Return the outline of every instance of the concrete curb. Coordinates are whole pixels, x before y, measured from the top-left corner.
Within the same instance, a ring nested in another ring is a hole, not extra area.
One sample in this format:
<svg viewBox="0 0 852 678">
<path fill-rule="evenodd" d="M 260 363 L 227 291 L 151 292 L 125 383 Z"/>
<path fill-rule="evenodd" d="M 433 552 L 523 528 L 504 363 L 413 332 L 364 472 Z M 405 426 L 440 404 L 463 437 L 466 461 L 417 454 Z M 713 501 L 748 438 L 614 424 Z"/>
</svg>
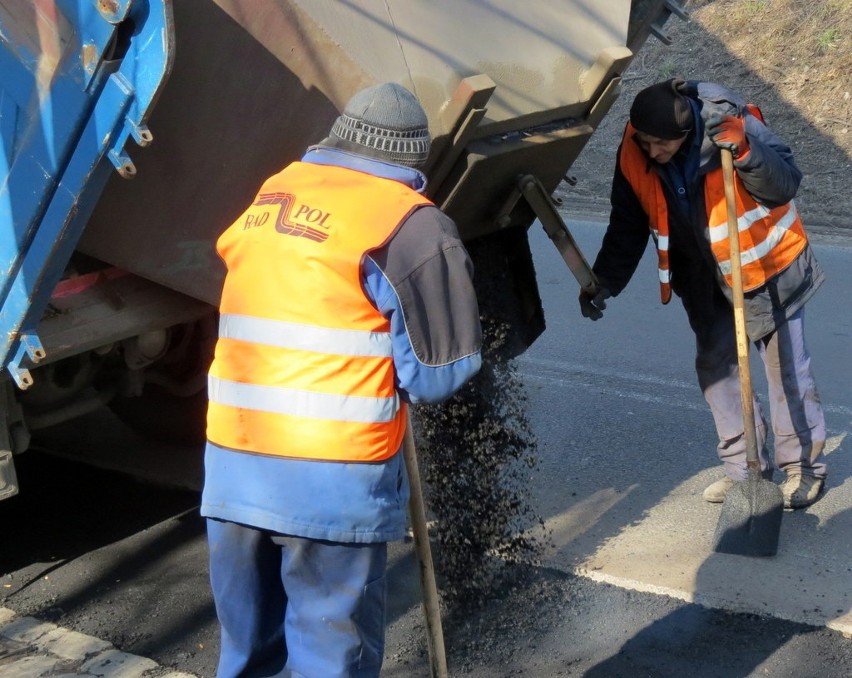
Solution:
<svg viewBox="0 0 852 678">
<path fill-rule="evenodd" d="M 20 617 L 11 609 L 0 607 L 0 678 L 197 678 L 191 674 L 171 671 L 146 658 L 120 651 L 106 641 L 28 617 Z"/>
</svg>

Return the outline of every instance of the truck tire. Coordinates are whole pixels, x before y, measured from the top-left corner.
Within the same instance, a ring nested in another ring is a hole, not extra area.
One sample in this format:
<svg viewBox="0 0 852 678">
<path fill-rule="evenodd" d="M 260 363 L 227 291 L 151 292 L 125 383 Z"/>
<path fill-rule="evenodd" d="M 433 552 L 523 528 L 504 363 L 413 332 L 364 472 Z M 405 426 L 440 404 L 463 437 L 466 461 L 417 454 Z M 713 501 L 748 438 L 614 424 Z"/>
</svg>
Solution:
<svg viewBox="0 0 852 678">
<path fill-rule="evenodd" d="M 211 314 L 198 321 L 172 328 L 171 346 L 163 358 L 146 370 L 141 393 L 115 396 L 108 406 L 118 418 L 142 437 L 159 442 L 187 445 L 201 445 L 205 442 L 207 401 L 206 376 L 215 348 L 217 321 L 216 314 Z"/>
<path fill-rule="evenodd" d="M 157 442 L 191 446 L 200 446 L 205 442 L 207 398 L 206 389 L 187 397 L 177 396 L 156 385 L 148 385 L 140 396 L 114 398 L 109 405 L 110 410 L 126 425 L 142 438 Z"/>
</svg>

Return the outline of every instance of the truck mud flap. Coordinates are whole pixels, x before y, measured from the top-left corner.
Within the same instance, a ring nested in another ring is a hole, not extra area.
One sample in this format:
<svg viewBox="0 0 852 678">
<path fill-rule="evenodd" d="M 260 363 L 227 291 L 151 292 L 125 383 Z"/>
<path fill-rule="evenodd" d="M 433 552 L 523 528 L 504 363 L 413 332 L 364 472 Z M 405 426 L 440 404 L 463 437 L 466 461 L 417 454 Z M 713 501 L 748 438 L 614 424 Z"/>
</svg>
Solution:
<svg viewBox="0 0 852 678">
<path fill-rule="evenodd" d="M 19 490 L 18 486 L 16 473 L 12 453 L 8 450 L 0 450 L 0 501 L 11 497 L 17 494 Z"/>
</svg>

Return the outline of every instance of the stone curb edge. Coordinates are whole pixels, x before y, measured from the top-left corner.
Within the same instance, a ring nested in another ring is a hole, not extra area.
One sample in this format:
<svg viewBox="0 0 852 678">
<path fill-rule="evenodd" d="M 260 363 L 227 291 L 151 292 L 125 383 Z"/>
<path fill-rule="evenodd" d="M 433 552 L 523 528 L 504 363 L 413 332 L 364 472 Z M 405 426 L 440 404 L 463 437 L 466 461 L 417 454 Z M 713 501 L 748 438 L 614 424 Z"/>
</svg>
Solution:
<svg viewBox="0 0 852 678">
<path fill-rule="evenodd" d="M 153 660 L 120 651 L 106 641 L 29 617 L 20 617 L 11 609 L 0 607 L 0 678 L 17 678 L 24 676 L 35 678 L 53 676 L 93 678 L 198 678 L 191 674 L 171 670 L 160 666 Z"/>
</svg>

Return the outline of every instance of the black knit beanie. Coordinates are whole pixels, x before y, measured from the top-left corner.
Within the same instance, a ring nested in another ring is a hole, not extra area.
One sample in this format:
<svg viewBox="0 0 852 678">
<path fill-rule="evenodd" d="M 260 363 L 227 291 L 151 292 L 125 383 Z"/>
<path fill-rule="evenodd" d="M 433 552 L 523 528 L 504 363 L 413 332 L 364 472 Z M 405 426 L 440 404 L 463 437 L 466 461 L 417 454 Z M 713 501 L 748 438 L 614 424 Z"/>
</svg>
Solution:
<svg viewBox="0 0 852 678">
<path fill-rule="evenodd" d="M 639 92 L 636 96 L 630 110 L 630 121 L 637 130 L 658 138 L 667 140 L 678 139 L 693 128 L 693 115 L 689 101 L 678 89 L 685 82 L 680 79 L 671 79 L 650 86 Z"/>
</svg>

